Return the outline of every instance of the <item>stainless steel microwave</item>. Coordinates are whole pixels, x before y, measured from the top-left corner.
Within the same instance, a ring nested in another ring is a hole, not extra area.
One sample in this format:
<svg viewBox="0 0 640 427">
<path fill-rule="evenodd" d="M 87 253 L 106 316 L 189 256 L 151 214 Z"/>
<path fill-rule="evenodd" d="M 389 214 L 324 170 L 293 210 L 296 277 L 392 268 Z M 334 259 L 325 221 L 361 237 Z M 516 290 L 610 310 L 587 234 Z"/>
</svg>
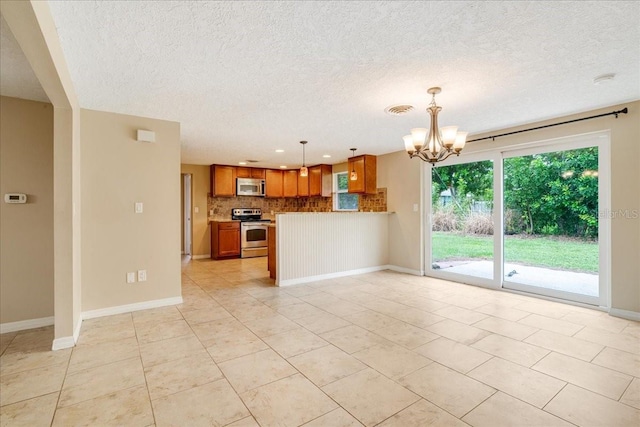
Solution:
<svg viewBox="0 0 640 427">
<path fill-rule="evenodd" d="M 237 178 L 237 182 L 236 193 L 237 196 L 265 196 L 265 179 L 245 178 Z"/>
</svg>

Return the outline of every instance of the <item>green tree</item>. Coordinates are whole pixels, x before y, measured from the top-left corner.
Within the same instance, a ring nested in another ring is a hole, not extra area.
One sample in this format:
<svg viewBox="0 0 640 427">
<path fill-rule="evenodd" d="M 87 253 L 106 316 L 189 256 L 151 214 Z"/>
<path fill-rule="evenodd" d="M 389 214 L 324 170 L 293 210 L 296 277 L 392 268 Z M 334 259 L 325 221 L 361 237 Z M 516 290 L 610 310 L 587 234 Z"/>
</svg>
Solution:
<svg viewBox="0 0 640 427">
<path fill-rule="evenodd" d="M 450 190 L 454 203 L 460 211 L 468 208 L 468 198 L 478 201 L 485 201 L 492 202 L 493 198 L 493 164 L 490 160 L 470 163 L 434 167 L 432 171 L 432 180 L 433 186 L 432 191 L 433 201 L 435 207 L 441 193 L 446 190 Z"/>
<path fill-rule="evenodd" d="M 519 212 L 526 226 L 525 232 L 532 234 L 558 234 L 572 236 L 597 237 L 598 181 L 597 175 L 598 163 L 598 151 L 596 146 L 584 149 L 570 150 L 504 159 L 504 190 L 505 208 Z"/>
</svg>

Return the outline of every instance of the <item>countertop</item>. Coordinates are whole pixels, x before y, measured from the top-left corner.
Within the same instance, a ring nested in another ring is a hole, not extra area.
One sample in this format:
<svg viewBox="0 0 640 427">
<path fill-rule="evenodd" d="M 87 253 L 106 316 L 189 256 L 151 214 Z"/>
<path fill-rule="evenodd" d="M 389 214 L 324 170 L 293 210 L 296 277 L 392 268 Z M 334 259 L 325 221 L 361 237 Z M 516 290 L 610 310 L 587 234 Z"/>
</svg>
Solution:
<svg viewBox="0 0 640 427">
<path fill-rule="evenodd" d="M 240 220 L 234 220 L 230 219 L 227 217 L 208 217 L 208 222 L 240 222 Z"/>
</svg>

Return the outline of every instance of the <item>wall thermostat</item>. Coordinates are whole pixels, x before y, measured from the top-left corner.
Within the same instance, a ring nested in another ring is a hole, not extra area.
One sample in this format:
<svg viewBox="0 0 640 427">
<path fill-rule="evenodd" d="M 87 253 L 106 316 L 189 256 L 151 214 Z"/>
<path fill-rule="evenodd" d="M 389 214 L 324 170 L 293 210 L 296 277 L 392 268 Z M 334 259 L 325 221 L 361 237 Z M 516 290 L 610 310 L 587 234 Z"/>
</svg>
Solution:
<svg viewBox="0 0 640 427">
<path fill-rule="evenodd" d="M 26 194 L 18 193 L 7 193 L 4 195 L 4 199 L 5 203 L 26 203 L 27 201 L 27 196 Z"/>
</svg>

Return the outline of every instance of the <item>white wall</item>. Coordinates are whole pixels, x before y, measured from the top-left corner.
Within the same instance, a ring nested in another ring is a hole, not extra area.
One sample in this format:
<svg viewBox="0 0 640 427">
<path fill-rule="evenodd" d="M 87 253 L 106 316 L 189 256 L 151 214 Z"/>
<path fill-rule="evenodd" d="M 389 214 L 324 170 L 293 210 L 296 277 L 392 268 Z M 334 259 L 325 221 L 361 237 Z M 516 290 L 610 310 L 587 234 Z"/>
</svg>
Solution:
<svg viewBox="0 0 640 427">
<path fill-rule="evenodd" d="M 367 271 L 383 268 L 388 264 L 388 214 L 384 213 L 296 213 L 280 214 L 276 216 L 277 285 L 282 286 Z"/>
</svg>

